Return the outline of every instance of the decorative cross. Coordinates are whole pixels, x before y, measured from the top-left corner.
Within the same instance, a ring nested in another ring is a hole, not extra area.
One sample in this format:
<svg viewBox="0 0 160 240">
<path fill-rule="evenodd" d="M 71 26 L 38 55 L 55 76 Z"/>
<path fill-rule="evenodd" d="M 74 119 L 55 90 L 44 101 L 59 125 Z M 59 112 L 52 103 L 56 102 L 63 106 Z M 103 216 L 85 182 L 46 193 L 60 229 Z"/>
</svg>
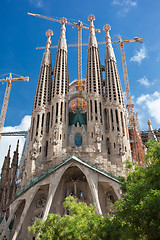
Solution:
<svg viewBox="0 0 160 240">
<path fill-rule="evenodd" d="M 51 37 L 53 35 L 53 31 L 49 29 L 49 30 L 46 31 L 46 35 L 47 37 Z"/>
<path fill-rule="evenodd" d="M 104 25 L 103 29 L 104 31 L 108 31 L 111 30 L 111 26 L 107 24 L 105 25 Z"/>
<path fill-rule="evenodd" d="M 94 15 L 90 15 L 88 18 L 88 21 L 94 21 L 95 20 L 95 16 Z"/>
<path fill-rule="evenodd" d="M 65 24 L 67 21 L 67 19 L 63 17 L 63 18 L 60 19 L 61 24 Z"/>
</svg>

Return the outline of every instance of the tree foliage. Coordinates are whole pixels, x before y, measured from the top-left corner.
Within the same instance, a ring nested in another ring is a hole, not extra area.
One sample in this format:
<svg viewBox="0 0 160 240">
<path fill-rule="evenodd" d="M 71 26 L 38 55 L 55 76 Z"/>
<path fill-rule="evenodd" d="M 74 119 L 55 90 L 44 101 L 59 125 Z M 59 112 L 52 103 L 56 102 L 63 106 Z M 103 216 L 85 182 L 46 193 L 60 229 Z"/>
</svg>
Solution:
<svg viewBox="0 0 160 240">
<path fill-rule="evenodd" d="M 139 166 L 135 166 L 135 170 L 130 171 L 126 179 L 122 179 L 121 187 L 122 191 L 122 198 L 116 202 L 115 207 L 115 213 L 116 217 L 119 221 L 125 225 L 128 230 L 131 239 L 149 239 L 156 240 L 160 239 L 160 142 L 155 143 L 151 141 L 146 144 L 148 149 L 145 158 L 146 167 Z"/>
<path fill-rule="evenodd" d="M 49 214 L 47 220 L 45 221 L 38 219 L 35 222 L 33 226 L 29 227 L 29 232 L 37 236 L 36 239 L 51 240 L 67 240 L 71 239 L 78 240 L 119 240 L 156 240 L 160 239 L 160 143 L 155 143 L 151 141 L 147 143 L 148 150 L 145 159 L 145 167 L 128 164 L 130 170 L 126 178 L 122 178 L 121 184 L 122 194 L 122 198 L 117 201 L 114 206 L 114 217 L 96 214 L 95 207 L 92 205 L 87 206 L 85 202 L 80 202 L 75 198 L 71 196 L 67 197 L 64 203 L 64 207 L 68 210 L 69 214 L 67 214 L 62 217 L 57 214 Z"/>
<path fill-rule="evenodd" d="M 36 240 L 37 239 L 50 240 L 67 240 L 71 239 L 80 240 L 94 240 L 109 239 L 113 240 L 117 239 L 116 237 L 117 233 L 116 228 L 119 228 L 113 223 L 114 219 L 107 216 L 103 216 L 96 213 L 95 208 L 92 204 L 88 206 L 83 202 L 78 202 L 78 200 L 72 196 L 70 196 L 65 199 L 64 206 L 68 211 L 68 213 L 62 217 L 58 214 L 49 214 L 46 221 L 38 219 L 35 222 L 33 226 L 29 227 L 29 232 L 37 236 Z M 107 231 L 105 230 L 107 225 Z"/>
</svg>

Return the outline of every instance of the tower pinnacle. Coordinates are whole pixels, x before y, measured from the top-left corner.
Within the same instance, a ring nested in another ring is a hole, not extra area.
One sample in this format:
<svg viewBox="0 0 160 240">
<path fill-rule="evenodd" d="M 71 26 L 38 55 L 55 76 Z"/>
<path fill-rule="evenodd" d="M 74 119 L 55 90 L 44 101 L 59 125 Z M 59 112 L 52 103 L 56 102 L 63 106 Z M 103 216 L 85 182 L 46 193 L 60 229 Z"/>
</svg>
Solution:
<svg viewBox="0 0 160 240">
<path fill-rule="evenodd" d="M 51 44 L 51 36 L 53 35 L 53 31 L 49 29 L 49 30 L 46 31 L 46 35 L 48 38 L 47 42 L 46 43 L 46 48 L 50 48 Z"/>
<path fill-rule="evenodd" d="M 58 45 L 58 49 L 64 49 L 67 53 L 67 48 L 66 37 L 65 33 L 66 31 L 65 24 L 67 21 L 67 19 L 63 17 L 60 21 L 62 25 L 61 30 L 61 34 Z"/>
<path fill-rule="evenodd" d="M 51 36 L 53 35 L 53 31 L 51 31 L 50 29 L 46 31 L 46 35 L 48 38 L 46 44 L 46 46 L 42 61 L 41 66 L 45 64 L 48 65 L 52 64 L 51 63 L 51 54 L 50 50 L 51 44 Z"/>
<path fill-rule="evenodd" d="M 90 31 L 89 40 L 88 47 L 92 47 L 93 46 L 98 48 L 97 40 L 95 34 L 95 28 L 93 22 L 95 20 L 95 16 L 94 15 L 90 15 L 88 18 L 88 21 L 90 21 Z"/>
<path fill-rule="evenodd" d="M 111 59 L 115 61 L 116 61 L 115 55 L 113 49 L 111 42 L 111 38 L 109 33 L 109 29 L 110 31 L 111 29 L 110 25 L 106 24 L 105 26 L 104 24 L 103 30 L 106 31 L 106 37 L 105 35 L 106 45 L 105 57 L 106 61 L 107 61 Z"/>
<path fill-rule="evenodd" d="M 152 139 L 156 142 L 157 142 L 157 138 L 155 133 L 154 132 L 153 128 L 152 127 L 152 123 L 150 119 L 149 119 L 147 123 L 148 125 L 148 140 Z"/>
<path fill-rule="evenodd" d="M 8 171 L 10 166 L 10 153 L 11 145 L 9 145 L 9 147 L 7 155 L 5 158 L 2 168 L 2 171 L 4 169 Z"/>
</svg>

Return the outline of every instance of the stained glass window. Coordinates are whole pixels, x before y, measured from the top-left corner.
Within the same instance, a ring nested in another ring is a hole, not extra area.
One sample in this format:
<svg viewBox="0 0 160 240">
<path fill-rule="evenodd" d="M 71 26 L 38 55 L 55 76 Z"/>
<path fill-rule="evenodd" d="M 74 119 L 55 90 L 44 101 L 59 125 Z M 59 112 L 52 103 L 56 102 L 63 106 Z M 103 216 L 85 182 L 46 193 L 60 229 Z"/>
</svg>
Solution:
<svg viewBox="0 0 160 240">
<path fill-rule="evenodd" d="M 79 147 L 82 145 L 82 136 L 79 132 L 77 135 L 76 133 L 75 140 L 75 144 L 78 148 Z"/>
</svg>

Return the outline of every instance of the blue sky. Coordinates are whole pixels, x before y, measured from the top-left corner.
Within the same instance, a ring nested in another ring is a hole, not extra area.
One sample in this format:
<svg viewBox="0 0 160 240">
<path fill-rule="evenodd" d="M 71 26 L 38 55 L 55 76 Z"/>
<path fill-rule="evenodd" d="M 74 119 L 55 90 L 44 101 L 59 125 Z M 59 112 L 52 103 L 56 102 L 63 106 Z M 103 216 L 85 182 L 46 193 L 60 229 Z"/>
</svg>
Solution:
<svg viewBox="0 0 160 240">
<path fill-rule="evenodd" d="M 52 45 L 57 45 L 60 34 L 61 24 L 33 17 L 27 15 L 27 12 L 37 13 L 55 18 L 66 17 L 70 22 L 80 20 L 84 23 L 89 24 L 88 17 L 91 14 L 95 15 L 95 27 L 101 29 L 101 33 L 97 35 L 97 41 L 104 41 L 105 35 L 103 27 L 106 23 L 111 25 L 111 29 L 110 34 L 113 40 L 118 40 L 117 35 L 120 34 L 123 39 L 132 39 L 137 36 L 143 38 L 143 44 L 137 43 L 125 43 L 125 49 L 131 93 L 135 107 L 135 111 L 138 112 L 140 125 L 141 129 L 147 129 L 147 121 L 149 117 L 152 122 L 153 128 L 160 128 L 160 23 L 160 0 L 140 0 L 83 0 L 79 1 L 67 0 L 56 1 L 52 0 L 1 0 L 1 4 L 0 27 L 1 31 L 0 46 L 1 59 L 0 70 L 0 75 L 11 72 L 16 74 L 30 77 L 29 83 L 17 82 L 13 82 L 5 124 L 5 131 L 14 130 L 25 129 L 29 127 L 30 116 L 32 112 L 32 108 L 40 67 L 41 60 L 43 55 L 43 50 L 35 50 L 39 46 L 45 46 L 46 40 L 45 32 L 49 29 L 53 30 Z M 78 53 L 77 48 L 68 48 L 69 74 L 70 81 L 77 78 Z M 119 45 L 113 47 L 114 48 L 123 91 L 125 91 L 124 84 L 121 58 Z M 77 29 L 73 29 L 67 25 L 67 43 L 72 44 L 77 43 L 78 34 Z M 3 138 L 0 145 L 1 161 L 7 146 L 10 142 L 14 145 L 17 138 Z M 83 79 L 86 75 L 87 47 L 83 47 Z M 99 47 L 101 64 L 104 64 L 104 57 L 105 45 Z M 5 84 L 0 86 L 0 107 L 2 104 L 5 88 Z M 83 29 L 83 42 L 88 42 L 89 31 Z M 56 50 L 52 49 L 52 60 L 54 65 Z M 21 145 L 25 141 L 21 138 Z"/>
</svg>

